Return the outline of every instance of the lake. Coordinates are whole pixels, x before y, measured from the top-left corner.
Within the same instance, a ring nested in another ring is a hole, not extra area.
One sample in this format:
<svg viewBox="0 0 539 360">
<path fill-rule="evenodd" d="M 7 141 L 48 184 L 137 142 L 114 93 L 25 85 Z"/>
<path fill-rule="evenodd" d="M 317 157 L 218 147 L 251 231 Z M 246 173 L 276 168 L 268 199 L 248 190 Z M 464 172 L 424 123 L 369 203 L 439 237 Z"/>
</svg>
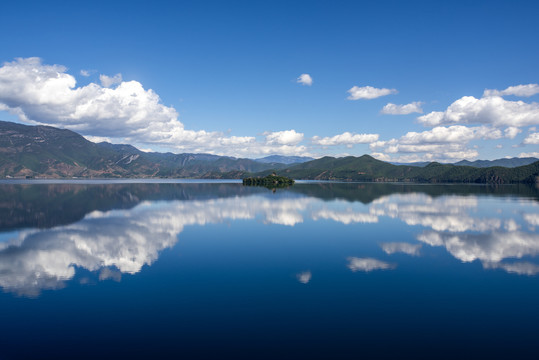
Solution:
<svg viewBox="0 0 539 360">
<path fill-rule="evenodd" d="M 519 357 L 537 353 L 539 314 L 539 189 L 530 186 L 436 185 L 303 182 L 288 189 L 245 187 L 235 181 L 85 181 L 73 182 L 3 181 L 0 187 L 0 359 L 39 358 L 119 358 L 158 357 L 195 359 L 218 358 L 246 359 L 349 358 L 452 358 Z"/>
</svg>

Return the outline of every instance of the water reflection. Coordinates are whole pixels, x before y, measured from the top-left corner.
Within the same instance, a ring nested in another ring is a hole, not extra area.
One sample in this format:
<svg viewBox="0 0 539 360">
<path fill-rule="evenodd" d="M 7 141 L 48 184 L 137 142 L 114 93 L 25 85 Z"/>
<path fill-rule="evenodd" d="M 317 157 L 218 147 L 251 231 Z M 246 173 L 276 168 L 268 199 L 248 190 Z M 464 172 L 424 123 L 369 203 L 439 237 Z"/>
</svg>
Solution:
<svg viewBox="0 0 539 360">
<path fill-rule="evenodd" d="M 420 250 L 422 246 L 421 244 L 413 244 L 402 242 L 389 242 L 387 243 L 381 243 L 381 247 L 386 254 L 390 255 L 396 253 L 402 253 L 407 254 L 413 256 L 420 256 Z"/>
<path fill-rule="evenodd" d="M 309 271 L 305 271 L 296 275 L 297 280 L 301 283 L 304 284 L 305 284 L 309 283 L 312 277 L 312 273 Z"/>
<path fill-rule="evenodd" d="M 359 271 L 368 272 L 376 270 L 382 270 L 395 269 L 396 265 L 376 259 L 372 258 L 363 258 L 351 257 L 347 259 L 349 260 L 348 268 L 354 272 Z"/>
<path fill-rule="evenodd" d="M 64 186 L 5 187 L 0 212 L 15 214 L 14 218 L 0 217 L 0 230 L 20 230 L 0 244 L 0 285 L 4 290 L 35 298 L 42 290 L 63 288 L 80 268 L 95 273 L 98 279 L 120 281 L 123 274 L 134 274 L 156 261 L 163 250 L 174 247 L 184 227 L 241 220 L 257 221 L 258 226 L 275 225 L 290 228 L 290 241 L 294 241 L 293 227 L 308 222 L 331 222 L 338 226 L 374 226 L 381 230 L 388 230 L 381 220 L 401 221 L 411 227 L 417 242 L 382 242 L 378 244 L 380 253 L 364 254 L 346 258 L 350 271 L 367 271 L 396 269 L 397 263 L 376 258 L 381 254 L 391 257 L 402 254 L 418 257 L 432 247 L 443 247 L 453 257 L 463 262 L 480 261 L 485 269 L 500 269 L 512 274 L 533 275 L 539 273 L 539 266 L 532 261 L 539 251 L 539 235 L 535 232 L 539 222 L 536 198 L 508 196 L 505 188 L 501 197 L 466 194 L 451 195 L 435 187 L 394 187 L 392 194 L 386 185 L 338 185 L 328 188 L 317 184 L 296 186 L 290 191 L 279 191 L 275 195 L 263 189 L 245 188 L 238 184 L 139 185 L 125 185 L 84 187 Z M 297 281 L 306 285 L 313 276 L 309 270 L 296 274 Z"/>
<path fill-rule="evenodd" d="M 176 244 L 179 235 L 186 225 L 202 225 L 233 220 L 260 218 L 264 224 L 278 224 L 290 226 L 302 221 L 302 212 L 313 199 L 309 198 L 295 199 L 284 198 L 275 200 L 261 196 L 211 199 L 199 201 L 143 202 L 131 210 L 93 211 L 82 220 L 73 224 L 39 231 L 33 230 L 20 232 L 17 237 L 0 244 L 0 286 L 7 290 L 28 296 L 37 296 L 42 289 L 57 289 L 63 287 L 65 281 L 73 278 L 77 267 L 93 271 L 101 270 L 99 280 L 111 278 L 119 280 L 122 275 L 111 272 L 115 269 L 122 273 L 134 274 L 140 271 L 143 266 L 152 264 L 158 257 L 159 252 Z"/>
</svg>

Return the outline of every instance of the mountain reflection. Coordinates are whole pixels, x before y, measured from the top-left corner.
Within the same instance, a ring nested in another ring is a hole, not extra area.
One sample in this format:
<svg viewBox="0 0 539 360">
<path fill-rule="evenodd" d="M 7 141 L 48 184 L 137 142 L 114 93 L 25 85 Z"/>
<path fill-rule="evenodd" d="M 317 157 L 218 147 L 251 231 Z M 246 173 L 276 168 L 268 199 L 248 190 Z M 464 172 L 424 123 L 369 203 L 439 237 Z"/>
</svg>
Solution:
<svg viewBox="0 0 539 360">
<path fill-rule="evenodd" d="M 0 242 L 0 287 L 7 291 L 30 297 L 38 296 L 42 290 L 63 288 L 76 274 L 78 268 L 95 273 L 98 279 L 120 281 L 123 274 L 135 274 L 158 259 L 160 252 L 175 245 L 184 227 L 240 220 L 254 220 L 261 224 L 273 224 L 290 228 L 308 221 L 338 223 L 342 226 L 379 226 L 382 219 L 400 221 L 412 227 L 417 243 L 397 242 L 380 242 L 380 253 L 362 257 L 348 257 L 348 266 L 351 270 L 368 272 L 379 269 L 396 269 L 398 264 L 376 259 L 370 256 L 405 254 L 418 257 L 430 247 L 443 247 L 455 258 L 463 262 L 480 261 L 485 269 L 499 269 L 513 274 L 534 275 L 539 272 L 539 266 L 530 261 L 539 253 L 539 235 L 535 232 L 539 222 L 536 198 L 507 196 L 506 189 L 502 197 L 467 194 L 451 195 L 432 187 L 410 188 L 399 186 L 390 193 L 386 185 L 377 188 L 377 184 L 334 186 L 328 194 L 319 184 L 300 185 L 292 191 L 279 191 L 275 194 L 259 188 L 245 188 L 237 184 L 158 184 L 140 186 L 126 185 L 84 187 L 68 186 L 6 187 L 0 207 L 1 212 L 16 214 L 15 218 L 0 218 L 2 231 L 21 229 Z M 305 271 L 297 275 L 298 281 L 305 284 L 311 280 L 311 271 Z M 495 211 L 492 201 L 504 202 L 500 211 Z M 48 204 L 53 204 L 51 212 L 44 211 Z M 358 200 L 363 195 L 368 202 Z M 29 193 L 37 200 L 28 199 Z M 79 209 L 69 214 L 70 209 Z"/>
</svg>

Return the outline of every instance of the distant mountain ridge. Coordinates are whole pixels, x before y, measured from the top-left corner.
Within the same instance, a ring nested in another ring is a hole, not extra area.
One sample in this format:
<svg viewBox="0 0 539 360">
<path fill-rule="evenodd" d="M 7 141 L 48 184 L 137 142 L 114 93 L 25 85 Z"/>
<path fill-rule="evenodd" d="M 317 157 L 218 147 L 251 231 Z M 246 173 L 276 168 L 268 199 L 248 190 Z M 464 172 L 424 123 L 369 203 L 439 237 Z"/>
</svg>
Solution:
<svg viewBox="0 0 539 360">
<path fill-rule="evenodd" d="M 90 177 L 109 178 L 133 177 L 148 178 L 160 177 L 169 178 L 240 178 L 254 175 L 263 176 L 273 172 L 296 179 L 360 181 L 403 182 L 519 183 L 539 183 L 539 160 L 528 165 L 513 167 L 478 167 L 431 163 L 423 167 L 408 165 L 395 165 L 378 160 L 368 155 L 357 157 L 350 156 L 341 158 L 325 157 L 313 160 L 288 164 L 270 161 L 273 160 L 302 161 L 306 158 L 282 157 L 266 157 L 264 162 L 253 160 L 206 154 L 145 153 L 130 145 L 121 145 L 106 143 L 93 143 L 73 131 L 46 126 L 32 126 L 0 121 L 0 177 L 38 177 L 57 178 Z"/>
<path fill-rule="evenodd" d="M 482 168 L 498 166 L 511 168 L 521 166 L 528 165 L 533 163 L 539 160 L 538 158 L 530 157 L 520 158 L 515 157 L 511 158 L 503 158 L 492 160 L 478 160 L 472 161 L 464 160 L 454 163 L 445 163 L 444 165 L 468 166 Z M 405 163 L 391 162 L 391 164 L 396 165 L 416 166 L 421 167 L 427 166 L 431 162 L 419 162 Z"/>
<path fill-rule="evenodd" d="M 539 160 L 538 158 L 531 157 L 519 158 L 514 157 L 512 158 L 504 158 L 493 160 L 480 160 L 472 161 L 464 160 L 454 163 L 454 165 L 463 166 L 469 166 L 483 168 L 497 166 L 512 168 L 531 164 Z"/>
</svg>

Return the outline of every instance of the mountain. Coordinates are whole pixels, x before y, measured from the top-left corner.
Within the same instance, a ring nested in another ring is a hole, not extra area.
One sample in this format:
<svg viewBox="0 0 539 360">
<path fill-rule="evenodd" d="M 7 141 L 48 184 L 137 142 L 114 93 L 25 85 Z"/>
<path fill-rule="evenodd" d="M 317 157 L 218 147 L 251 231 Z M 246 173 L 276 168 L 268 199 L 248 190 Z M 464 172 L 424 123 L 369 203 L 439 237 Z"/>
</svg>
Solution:
<svg viewBox="0 0 539 360">
<path fill-rule="evenodd" d="M 253 160 L 205 154 L 145 153 L 130 145 L 119 145 L 107 143 L 94 144 L 75 132 L 47 126 L 30 126 L 0 121 L 0 177 L 41 177 L 56 178 L 89 177 L 116 178 L 120 177 L 219 178 L 242 178 L 253 174 L 261 176 L 277 171 L 282 175 L 296 179 L 332 180 L 351 181 L 457 183 L 536 183 L 539 178 L 539 160 L 528 165 L 513 167 L 478 167 L 431 163 L 423 167 L 407 165 L 395 165 L 378 160 L 370 156 L 334 158 L 329 157 L 288 165 L 277 162 L 261 162 Z"/>
<path fill-rule="evenodd" d="M 276 155 L 273 155 L 262 158 L 255 159 L 255 161 L 263 163 L 280 163 L 289 165 L 290 164 L 302 163 L 313 160 L 315 159 L 310 157 L 296 156 L 288 156 Z"/>
<path fill-rule="evenodd" d="M 399 182 L 423 182 L 438 183 L 442 182 L 453 183 L 516 183 L 520 182 L 529 183 L 536 183 L 539 179 L 539 161 L 523 166 L 512 168 L 499 167 L 479 168 L 466 166 L 446 165 L 433 162 L 424 167 L 400 165 L 394 165 L 375 159 L 367 154 L 360 157 L 351 156 L 340 158 L 326 157 L 296 165 L 281 170 L 279 174 L 296 179 L 329 180 Z M 268 172 L 262 172 L 258 175 L 264 175 Z"/>
<path fill-rule="evenodd" d="M 460 161 L 453 164 L 460 166 L 469 166 L 482 168 L 489 167 L 497 166 L 513 168 L 514 167 L 522 166 L 531 164 L 539 160 L 539 159 L 533 157 L 519 158 L 513 157 L 515 158 L 505 158 L 493 160 L 477 160 L 472 162 L 465 160 Z"/>
<path fill-rule="evenodd" d="M 71 177 L 75 176 L 88 177 L 95 176 L 122 177 L 134 172 L 141 175 L 152 176 L 158 171 L 157 167 L 149 161 L 139 157 L 141 152 L 135 151 L 123 151 L 98 145 L 87 140 L 77 133 L 48 126 L 30 126 L 7 122 L 0 122 L 0 176 L 30 176 L 41 175 L 49 177 Z"/>
<path fill-rule="evenodd" d="M 204 154 L 145 153 L 130 145 L 120 145 L 103 142 L 97 144 L 89 141 L 75 132 L 48 126 L 32 126 L 0 121 L 0 177 L 30 177 L 39 176 L 52 178 L 73 177 L 164 177 L 237 178 L 242 176 L 244 172 L 257 172 L 269 169 L 281 169 L 287 165 L 278 163 L 262 163 L 249 159 L 242 159 Z"/>
</svg>

